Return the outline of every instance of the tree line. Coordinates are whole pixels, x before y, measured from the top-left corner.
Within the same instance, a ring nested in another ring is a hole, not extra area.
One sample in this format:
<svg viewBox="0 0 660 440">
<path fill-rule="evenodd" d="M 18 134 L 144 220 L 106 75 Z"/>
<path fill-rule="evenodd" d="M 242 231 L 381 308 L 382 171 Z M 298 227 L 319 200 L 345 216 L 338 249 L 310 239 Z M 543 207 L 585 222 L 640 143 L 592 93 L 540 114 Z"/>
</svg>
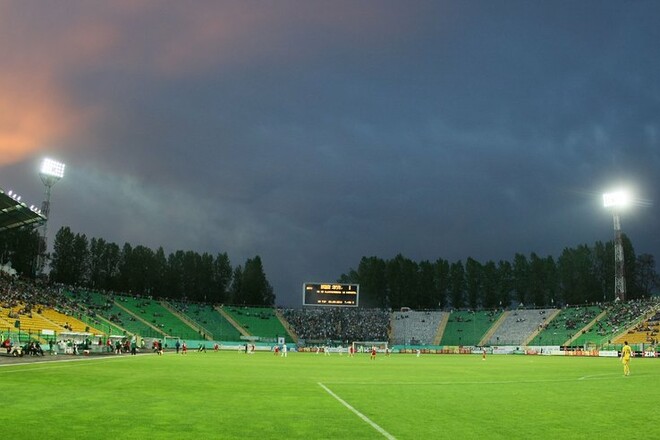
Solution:
<svg viewBox="0 0 660 440">
<path fill-rule="evenodd" d="M 516 305 L 544 307 L 613 301 L 614 297 L 614 244 L 610 241 L 564 249 L 559 257 L 516 254 L 512 261 L 501 260 L 482 263 L 472 258 L 452 262 L 442 259 L 416 262 L 400 254 L 389 260 L 374 256 L 361 258 L 358 267 L 340 276 L 338 282 L 360 284 L 360 305 L 367 307 L 410 307 L 418 309 L 458 308 L 487 309 Z M 122 247 L 99 238 L 88 239 L 84 234 L 74 234 L 69 227 L 62 227 L 55 237 L 49 277 L 54 282 L 100 290 L 123 292 L 204 302 L 255 305 L 272 305 L 276 302 L 273 288 L 267 280 L 260 256 L 245 260 L 245 264 L 232 267 L 227 253 L 210 254 L 179 250 L 166 255 L 162 247 L 154 251 L 148 247 L 126 243 Z M 37 230 L 25 228 L 0 233 L 0 264 L 10 261 L 19 274 L 29 277 L 35 277 L 38 250 L 43 248 Z M 630 239 L 623 233 L 627 298 L 632 299 L 648 296 L 660 287 L 660 278 L 656 272 L 654 256 L 647 254 L 636 255 Z"/>
<path fill-rule="evenodd" d="M 453 262 L 443 259 L 416 262 L 400 254 L 388 260 L 377 257 L 363 257 L 356 269 L 351 269 L 340 277 L 339 282 L 360 284 L 359 301 L 362 306 L 426 309 L 450 308 L 491 309 L 521 304 L 527 307 L 552 307 L 568 304 L 573 305 L 614 301 L 614 246 L 612 241 L 606 243 L 596 242 L 593 246 L 581 245 L 574 248 L 565 248 L 556 261 L 552 256 L 540 257 L 535 252 L 529 255 L 515 254 L 513 261 L 489 261 L 482 263 L 472 258 Z M 648 296 L 660 286 L 653 256 L 648 254 L 636 256 L 630 240 L 624 234 L 623 241 L 627 290 L 626 299 L 635 299 Z"/>
<path fill-rule="evenodd" d="M 103 291 L 111 291 L 147 295 L 157 298 L 185 299 L 198 302 L 256 305 L 273 305 L 276 299 L 273 289 L 266 277 L 260 257 L 248 258 L 243 265 L 232 267 L 228 253 L 211 254 L 180 250 L 166 255 L 162 247 L 154 250 L 144 246 L 125 243 L 122 247 L 101 238 L 87 238 L 85 234 L 73 233 L 69 227 L 62 227 L 55 236 L 50 264 L 49 281 Z M 11 261 L 14 269 L 25 276 L 35 276 L 37 253 L 40 238 L 36 230 L 14 230 L 0 235 L 0 248 L 3 252 L 1 261 Z"/>
</svg>

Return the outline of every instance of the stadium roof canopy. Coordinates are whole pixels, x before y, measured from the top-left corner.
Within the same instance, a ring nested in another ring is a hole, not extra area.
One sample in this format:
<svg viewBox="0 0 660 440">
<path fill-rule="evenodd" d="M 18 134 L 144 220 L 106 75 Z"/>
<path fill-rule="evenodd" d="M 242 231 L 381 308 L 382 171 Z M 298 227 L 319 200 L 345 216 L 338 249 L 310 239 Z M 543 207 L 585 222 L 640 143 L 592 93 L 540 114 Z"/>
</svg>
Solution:
<svg viewBox="0 0 660 440">
<path fill-rule="evenodd" d="M 4 190 L 0 189 L 0 232 L 11 229 L 29 225 L 38 225 L 46 221 L 46 217 L 39 213 L 37 209 L 33 207 L 29 207 L 24 203 L 17 200 L 4 192 Z"/>
</svg>

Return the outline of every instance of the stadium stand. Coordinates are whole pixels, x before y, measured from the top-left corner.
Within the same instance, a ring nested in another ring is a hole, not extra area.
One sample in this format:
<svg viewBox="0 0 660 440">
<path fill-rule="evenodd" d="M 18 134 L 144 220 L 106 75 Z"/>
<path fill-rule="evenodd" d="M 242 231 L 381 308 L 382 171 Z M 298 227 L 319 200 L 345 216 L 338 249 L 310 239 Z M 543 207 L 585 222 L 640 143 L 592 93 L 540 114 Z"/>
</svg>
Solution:
<svg viewBox="0 0 660 440">
<path fill-rule="evenodd" d="M 109 321 L 125 329 L 128 333 L 140 335 L 146 337 L 161 338 L 165 336 L 163 331 L 154 326 L 150 325 L 140 318 L 136 317 L 132 312 L 125 308 L 120 307 L 116 302 L 112 301 L 102 313 Z"/>
<path fill-rule="evenodd" d="M 263 341 L 277 341 L 277 337 L 285 337 L 286 343 L 294 343 L 293 337 L 287 331 L 276 315 L 274 308 L 262 307 L 246 307 L 226 306 L 221 308 L 228 315 L 242 328 L 250 335 L 257 337 Z"/>
<path fill-rule="evenodd" d="M 624 334 L 617 337 L 613 342 L 617 344 L 623 344 L 625 340 L 630 344 L 640 344 L 657 345 L 659 340 L 658 334 L 660 329 L 660 326 L 657 321 L 645 320 L 629 330 Z"/>
<path fill-rule="evenodd" d="M 578 336 L 570 340 L 566 345 L 579 346 L 596 346 L 610 343 L 618 339 L 619 336 L 625 336 L 628 330 L 641 322 L 645 317 L 651 315 L 657 306 L 656 300 L 632 300 L 634 301 L 616 302 L 608 306 L 603 316 L 595 321 L 593 325 L 582 330 Z"/>
<path fill-rule="evenodd" d="M 390 320 L 391 331 L 390 336 L 390 343 L 394 345 L 431 345 L 435 338 L 439 326 L 445 312 L 433 311 L 411 311 L 402 312 L 392 312 Z"/>
<path fill-rule="evenodd" d="M 487 345 L 523 345 L 539 327 L 544 324 L 548 316 L 552 315 L 557 309 L 534 309 L 530 310 L 518 309 L 517 310 L 509 311 L 494 333 L 488 340 Z"/>
<path fill-rule="evenodd" d="M 30 333 L 37 335 L 41 334 L 41 330 L 48 330 L 57 331 L 64 330 L 60 326 L 48 320 L 39 313 L 26 310 L 24 305 L 20 305 L 9 308 L 0 308 L 0 313 L 3 318 L 10 323 L 16 321 L 20 322 L 20 331 Z"/>
<path fill-rule="evenodd" d="M 281 311 L 282 315 L 289 323 L 301 340 L 325 343 L 332 341 L 343 343 L 358 341 L 388 341 L 390 318 L 390 312 L 384 309 L 359 308 L 307 307 L 303 309 L 285 309 Z"/>
<path fill-rule="evenodd" d="M 44 318 L 58 325 L 58 327 L 64 328 L 74 332 L 85 333 L 100 334 L 104 333 L 100 330 L 90 326 L 75 317 L 60 312 L 54 309 L 44 308 L 41 312 Z"/>
<path fill-rule="evenodd" d="M 149 298 L 125 296 L 118 296 L 115 300 L 115 304 L 129 312 L 133 317 L 164 333 L 164 335 L 171 337 L 177 337 L 181 339 L 205 339 L 206 335 L 191 327 L 180 319 L 158 301 Z"/>
<path fill-rule="evenodd" d="M 4 316 L 0 316 L 0 328 L 4 331 L 9 331 L 13 326 L 14 328 L 15 321 L 11 322 L 6 318 Z M 2 312 L 2 308 L 0 306 L 0 315 L 4 315 Z"/>
<path fill-rule="evenodd" d="M 660 310 L 659 312 L 656 306 L 654 310 L 641 322 L 634 327 L 629 329 L 627 333 L 616 338 L 615 343 L 621 344 L 627 341 L 631 344 L 636 344 L 641 343 L 646 344 L 657 345 L 660 337 L 658 335 L 660 331 Z"/>
<path fill-rule="evenodd" d="M 68 332 L 84 332 L 89 326 L 74 317 L 75 304 L 65 295 L 60 287 L 45 286 L 4 274 L 0 275 L 0 314 L 2 318 L 2 323 L 8 326 L 1 329 L 8 333 L 15 331 L 20 334 L 19 339 L 30 338 L 40 338 L 43 330 L 59 333 Z M 93 331 L 97 329 L 91 328 L 87 330 Z"/>
<path fill-rule="evenodd" d="M 498 319 L 501 314 L 499 311 L 454 311 L 451 312 L 444 332 L 440 341 L 440 345 L 478 345 L 485 334 Z"/>
<path fill-rule="evenodd" d="M 110 335 L 123 339 L 127 336 L 161 339 L 176 338 L 198 342 L 204 337 L 214 341 L 237 342 L 244 336 L 258 336 L 262 344 L 275 342 L 278 336 L 284 336 L 287 343 L 314 344 L 345 344 L 362 341 L 386 341 L 394 345 L 468 346 L 473 345 L 567 345 L 575 347 L 600 347 L 621 344 L 624 339 L 633 344 L 657 344 L 660 330 L 660 303 L 658 299 L 629 301 L 603 305 L 568 307 L 561 309 L 494 311 L 422 311 L 392 312 L 382 309 L 327 307 L 308 307 L 301 309 L 276 309 L 265 307 L 224 306 L 215 308 L 207 304 L 191 304 L 171 301 L 167 303 L 149 298 L 44 285 L 3 273 L 0 277 L 0 333 L 22 342 L 37 340 L 52 342 L 53 338 L 41 336 L 43 330 L 49 330 L 66 339 L 71 335 L 104 335 L 93 342 L 107 341 Z M 20 328 L 14 326 L 20 320 Z"/>
<path fill-rule="evenodd" d="M 579 334 L 583 329 L 588 328 L 603 310 L 602 306 L 578 306 L 576 307 L 567 307 L 558 311 L 555 317 L 550 316 L 547 321 L 540 326 L 540 330 L 535 336 L 527 345 L 537 346 L 544 345 L 564 345 L 577 334 Z"/>
<path fill-rule="evenodd" d="M 241 333 L 221 314 L 210 305 L 204 304 L 170 301 L 171 306 L 188 318 L 200 328 L 204 329 L 212 335 L 212 339 L 220 341 L 236 341 L 240 340 Z"/>
<path fill-rule="evenodd" d="M 77 304 L 80 315 L 77 317 L 82 321 L 100 330 L 105 334 L 112 335 L 124 335 L 133 333 L 118 325 L 119 319 L 117 318 L 113 323 L 111 319 L 114 315 L 108 311 L 113 309 L 114 302 L 113 295 L 93 291 L 74 289 L 64 289 L 65 293 Z"/>
<path fill-rule="evenodd" d="M 173 315 L 182 322 L 188 327 L 196 330 L 200 338 L 209 341 L 214 339 L 214 335 L 209 329 L 202 325 L 192 320 L 183 313 L 182 313 L 169 302 L 167 301 L 159 301 L 160 305 L 169 311 Z"/>
<path fill-rule="evenodd" d="M 447 324 L 448 324 L 450 313 L 443 313 L 442 317 L 437 329 L 436 334 L 433 340 L 433 345 L 440 345 L 440 342 L 443 336 L 446 329 Z"/>
</svg>

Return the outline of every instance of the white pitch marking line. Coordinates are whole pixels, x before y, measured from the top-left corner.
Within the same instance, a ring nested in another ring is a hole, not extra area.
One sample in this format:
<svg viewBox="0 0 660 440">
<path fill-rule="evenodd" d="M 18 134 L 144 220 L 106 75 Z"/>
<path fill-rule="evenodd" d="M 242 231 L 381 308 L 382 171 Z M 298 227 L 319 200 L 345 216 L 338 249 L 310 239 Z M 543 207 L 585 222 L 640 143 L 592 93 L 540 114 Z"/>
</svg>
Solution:
<svg viewBox="0 0 660 440">
<path fill-rule="evenodd" d="M 614 376 L 619 374 L 610 373 L 605 374 L 585 376 L 575 378 L 557 379 L 540 379 L 516 380 L 494 381 L 455 381 L 433 382 L 389 382 L 385 383 L 371 382 L 329 382 L 333 385 L 371 385 L 376 386 L 383 385 L 406 386 L 448 386 L 453 385 L 457 386 L 470 385 L 499 385 L 522 384 L 550 383 L 565 382 L 582 381 L 586 379 L 595 380 L 609 380 L 608 376 Z"/>
<path fill-rule="evenodd" d="M 32 362 L 20 362 L 14 363 L 0 364 L 0 368 L 6 367 L 8 368 L 14 366 L 20 366 L 41 365 L 46 364 L 46 366 L 19 370 L 14 370 L 9 372 L 23 372 L 39 370 L 45 369 L 49 369 L 53 368 L 56 364 L 62 364 L 74 362 L 81 362 L 104 361 L 116 360 L 125 358 L 129 358 L 127 356 L 115 357 L 109 357 L 97 358 L 92 357 L 90 358 L 77 358 L 69 359 L 47 360 Z M 5 373 L 10 373 L 8 372 L 2 372 Z"/>
<path fill-rule="evenodd" d="M 324 390 L 364 421 L 370 425 L 380 433 L 386 438 L 390 440 L 396 440 L 396 438 L 390 434 L 378 425 L 341 398 L 333 392 L 323 384 L 319 382 L 318 385 L 321 386 Z"/>
</svg>

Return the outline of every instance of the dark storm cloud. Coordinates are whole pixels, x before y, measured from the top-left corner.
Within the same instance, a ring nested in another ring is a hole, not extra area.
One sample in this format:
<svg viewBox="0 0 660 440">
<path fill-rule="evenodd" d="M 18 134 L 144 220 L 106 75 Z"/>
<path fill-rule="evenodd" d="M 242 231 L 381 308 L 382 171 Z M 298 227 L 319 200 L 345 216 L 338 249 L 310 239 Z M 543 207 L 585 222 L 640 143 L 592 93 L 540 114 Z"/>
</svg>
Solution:
<svg viewBox="0 0 660 440">
<path fill-rule="evenodd" d="M 2 186 L 40 193 L 31 169 L 41 152 L 51 153 L 70 164 L 68 176 L 55 188 L 51 231 L 68 224 L 73 230 L 114 241 L 212 252 L 228 252 L 234 265 L 259 254 L 281 304 L 297 303 L 301 282 L 335 279 L 367 254 L 388 258 L 400 253 L 415 259 L 511 259 L 516 252 L 558 255 L 564 247 L 611 239 L 611 219 L 600 203 L 600 193 L 619 183 L 630 183 L 644 199 L 657 201 L 660 163 L 660 67 L 657 55 L 659 6 L 653 2 L 377 2 L 275 2 L 197 2 L 194 7 L 178 3 L 125 1 L 102 5 L 63 1 L 52 11 L 24 1 L 0 5 L 0 50 L 5 54 L 0 79 L 3 96 L 15 97 L 16 105 L 0 103 L 0 114 L 10 129 L 0 134 Z M 638 251 L 660 255 L 657 231 L 658 206 L 654 204 L 625 214 L 623 224 Z M 39 84 L 43 100 L 27 92 L 29 82 Z"/>
</svg>

